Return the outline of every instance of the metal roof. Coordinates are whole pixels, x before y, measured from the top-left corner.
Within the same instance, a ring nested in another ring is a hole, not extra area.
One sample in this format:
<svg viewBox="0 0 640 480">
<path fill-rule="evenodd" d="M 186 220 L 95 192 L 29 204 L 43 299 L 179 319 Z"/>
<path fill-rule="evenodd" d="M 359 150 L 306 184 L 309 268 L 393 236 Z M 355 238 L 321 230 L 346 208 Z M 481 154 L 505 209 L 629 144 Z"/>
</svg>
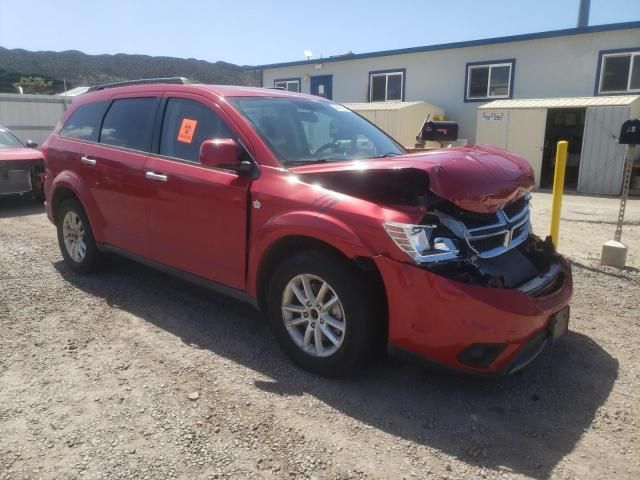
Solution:
<svg viewBox="0 0 640 480">
<path fill-rule="evenodd" d="M 57 94 L 59 96 L 68 96 L 72 97 L 75 96 L 80 95 L 87 92 L 88 91 L 90 87 L 88 86 L 79 86 L 61 93 Z"/>
<path fill-rule="evenodd" d="M 495 100 L 486 104 L 479 106 L 478 109 L 521 109 L 544 108 L 576 108 L 598 106 L 627 106 L 632 104 L 640 99 L 640 95 L 622 95 L 618 96 L 579 97 L 535 99 L 523 99 Z"/>
<path fill-rule="evenodd" d="M 343 103 L 343 105 L 352 110 L 358 111 L 391 110 L 397 110 L 418 105 L 422 105 L 441 110 L 439 107 L 436 107 L 425 102 L 419 101 L 402 102 L 398 101 L 399 102 L 379 102 L 347 103 Z"/>
<path fill-rule="evenodd" d="M 243 70 L 261 70 L 273 68 L 354 60 L 359 59 L 406 54 L 460 48 L 515 42 L 575 35 L 602 32 L 640 28 L 640 21 L 628 22 L 591 26 L 533 33 L 468 41 L 456 42 L 441 44 L 371 52 L 367 53 L 339 55 L 331 57 L 251 66 L 243 66 Z"/>
</svg>

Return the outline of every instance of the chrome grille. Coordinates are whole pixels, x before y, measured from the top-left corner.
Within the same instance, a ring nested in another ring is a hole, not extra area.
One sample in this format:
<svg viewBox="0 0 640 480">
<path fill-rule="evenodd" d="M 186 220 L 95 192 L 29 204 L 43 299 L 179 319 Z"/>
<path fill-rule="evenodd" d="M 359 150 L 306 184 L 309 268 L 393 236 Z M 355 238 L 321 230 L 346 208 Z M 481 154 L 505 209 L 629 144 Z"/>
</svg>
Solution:
<svg viewBox="0 0 640 480">
<path fill-rule="evenodd" d="M 530 227 L 529 194 L 522 200 L 518 201 L 506 208 L 498 211 L 492 221 L 481 225 L 474 221 L 472 229 L 464 222 L 447 214 L 438 212 L 439 217 L 443 224 L 447 227 L 458 237 L 465 240 L 470 249 L 481 258 L 491 258 L 499 255 L 523 243 L 528 238 Z M 521 208 L 513 208 L 517 205 Z"/>
</svg>

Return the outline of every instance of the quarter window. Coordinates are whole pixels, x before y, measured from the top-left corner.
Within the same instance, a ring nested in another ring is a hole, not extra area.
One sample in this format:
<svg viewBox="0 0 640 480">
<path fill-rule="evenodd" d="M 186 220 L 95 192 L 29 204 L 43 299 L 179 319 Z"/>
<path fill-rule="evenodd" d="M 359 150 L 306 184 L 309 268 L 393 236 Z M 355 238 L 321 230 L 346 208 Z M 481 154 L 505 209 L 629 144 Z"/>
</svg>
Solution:
<svg viewBox="0 0 640 480">
<path fill-rule="evenodd" d="M 615 53 L 607 54 L 603 55 L 601 65 L 599 89 L 599 93 L 617 93 L 640 92 L 640 50 L 635 52 Z"/>
<path fill-rule="evenodd" d="M 290 79 L 274 80 L 274 87 L 277 88 L 292 92 L 301 92 L 300 85 L 300 79 Z"/>
<path fill-rule="evenodd" d="M 105 116 L 100 134 L 100 143 L 142 151 L 150 151 L 152 131 L 158 102 L 158 98 L 147 97 L 143 98 L 131 98 L 114 100 Z"/>
<path fill-rule="evenodd" d="M 404 97 L 404 71 L 393 71 L 389 72 L 377 72 L 370 73 L 370 88 L 369 101 L 371 102 L 390 101 L 401 101 Z"/>
<path fill-rule="evenodd" d="M 99 124 L 107 102 L 94 102 L 79 106 L 71 115 L 61 130 L 60 135 L 65 137 L 94 142 L 98 140 L 98 134 Z"/>
<path fill-rule="evenodd" d="M 206 140 L 220 138 L 235 138 L 235 136 L 217 114 L 201 103 L 189 99 L 171 98 L 167 102 L 162 129 L 159 154 L 192 162 L 199 162 L 199 155 L 200 145 Z"/>
<path fill-rule="evenodd" d="M 513 61 L 491 64 L 479 64 L 467 65 L 467 73 L 466 100 L 474 100 L 498 98 L 510 98 L 512 95 L 512 76 L 514 64 Z"/>
</svg>

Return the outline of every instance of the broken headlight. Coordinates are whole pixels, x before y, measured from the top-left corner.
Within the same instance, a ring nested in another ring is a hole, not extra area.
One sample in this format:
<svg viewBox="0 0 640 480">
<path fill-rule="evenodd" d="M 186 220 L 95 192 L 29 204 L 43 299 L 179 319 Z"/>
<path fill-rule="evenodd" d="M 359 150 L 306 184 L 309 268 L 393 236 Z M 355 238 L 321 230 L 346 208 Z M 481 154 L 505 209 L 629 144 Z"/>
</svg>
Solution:
<svg viewBox="0 0 640 480">
<path fill-rule="evenodd" d="M 383 225 L 387 233 L 398 247 L 418 263 L 444 261 L 453 259 L 459 257 L 459 251 L 452 239 L 446 237 L 434 236 L 437 225 L 418 225 L 404 224 L 392 222 L 385 222 Z"/>
</svg>

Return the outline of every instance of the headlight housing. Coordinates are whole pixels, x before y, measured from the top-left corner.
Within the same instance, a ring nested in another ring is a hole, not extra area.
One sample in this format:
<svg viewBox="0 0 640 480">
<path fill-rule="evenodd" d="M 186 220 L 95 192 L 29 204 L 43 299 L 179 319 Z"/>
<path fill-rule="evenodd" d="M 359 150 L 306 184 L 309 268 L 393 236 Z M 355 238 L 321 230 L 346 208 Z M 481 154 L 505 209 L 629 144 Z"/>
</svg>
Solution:
<svg viewBox="0 0 640 480">
<path fill-rule="evenodd" d="M 436 225 L 416 225 L 391 222 L 385 222 L 383 225 L 385 230 L 397 246 L 414 260 L 418 263 L 437 262 L 455 259 L 459 256 L 459 251 L 452 239 L 444 237 L 434 237 L 434 232 L 437 228 Z"/>
</svg>

